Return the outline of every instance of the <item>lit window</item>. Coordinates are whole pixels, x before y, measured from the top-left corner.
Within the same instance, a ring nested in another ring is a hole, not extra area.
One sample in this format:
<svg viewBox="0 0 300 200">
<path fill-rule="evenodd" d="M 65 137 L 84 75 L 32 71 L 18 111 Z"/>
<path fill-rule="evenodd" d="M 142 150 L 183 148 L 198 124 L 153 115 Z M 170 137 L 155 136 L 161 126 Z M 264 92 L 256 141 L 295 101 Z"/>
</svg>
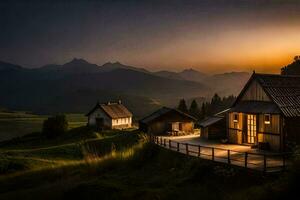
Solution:
<svg viewBox="0 0 300 200">
<path fill-rule="evenodd" d="M 266 124 L 270 124 L 270 120 L 271 118 L 270 114 L 265 114 L 264 117 L 264 123 Z"/>
<path fill-rule="evenodd" d="M 234 113 L 233 116 L 233 122 L 237 123 L 239 119 L 239 115 L 236 113 Z"/>
</svg>

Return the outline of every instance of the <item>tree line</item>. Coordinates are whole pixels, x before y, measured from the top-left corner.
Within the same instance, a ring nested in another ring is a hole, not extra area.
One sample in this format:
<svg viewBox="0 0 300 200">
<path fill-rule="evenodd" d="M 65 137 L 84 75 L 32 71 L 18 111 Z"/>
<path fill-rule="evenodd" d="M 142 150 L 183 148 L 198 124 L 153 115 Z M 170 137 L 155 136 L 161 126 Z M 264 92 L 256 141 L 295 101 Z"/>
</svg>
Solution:
<svg viewBox="0 0 300 200">
<path fill-rule="evenodd" d="M 300 56 L 295 56 L 294 59 L 294 61 L 290 64 L 282 68 L 281 69 L 281 74 L 284 75 L 300 75 Z"/>
<path fill-rule="evenodd" d="M 197 103 L 194 99 L 191 103 L 189 109 L 184 98 L 179 101 L 178 110 L 191 115 L 200 120 L 201 120 L 207 117 L 215 114 L 228 108 L 232 105 L 236 98 L 236 97 L 232 95 L 221 98 L 218 94 L 215 94 L 209 102 L 203 102 L 200 108 Z"/>
</svg>

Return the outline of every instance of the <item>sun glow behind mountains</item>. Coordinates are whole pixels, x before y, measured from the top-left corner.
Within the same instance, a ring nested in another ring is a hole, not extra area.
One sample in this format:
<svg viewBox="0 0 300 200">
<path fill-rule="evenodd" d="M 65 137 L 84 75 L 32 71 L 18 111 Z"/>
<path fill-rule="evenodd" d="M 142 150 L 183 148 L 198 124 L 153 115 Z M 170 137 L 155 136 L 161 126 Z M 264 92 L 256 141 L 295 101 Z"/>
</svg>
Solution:
<svg viewBox="0 0 300 200">
<path fill-rule="evenodd" d="M 1 60 L 30 67 L 36 67 L 49 63 L 64 63 L 74 57 L 81 57 L 100 65 L 109 61 L 119 61 L 128 65 L 139 66 L 152 70 L 181 70 L 188 67 L 192 67 L 204 72 L 212 73 L 228 71 L 244 71 L 279 72 L 280 67 L 290 62 L 294 56 L 300 54 L 300 22 L 300 2 L 295 0 L 226 0 L 179 1 L 137 1 L 133 0 L 128 2 L 120 1 L 77 1 L 73 3 L 66 1 L 52 3 L 44 2 L 10 4 L 8 3 L 0 4 L 1 12 L 1 23 L 4 31 L 0 32 L 0 50 Z"/>
</svg>

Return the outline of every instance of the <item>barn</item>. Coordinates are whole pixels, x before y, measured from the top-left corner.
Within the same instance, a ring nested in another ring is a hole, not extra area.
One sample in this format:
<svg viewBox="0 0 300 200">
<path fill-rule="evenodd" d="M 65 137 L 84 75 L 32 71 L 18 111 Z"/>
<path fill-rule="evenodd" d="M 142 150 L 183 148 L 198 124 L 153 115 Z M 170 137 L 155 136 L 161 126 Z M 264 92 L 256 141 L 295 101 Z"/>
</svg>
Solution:
<svg viewBox="0 0 300 200">
<path fill-rule="evenodd" d="M 194 124 L 197 120 L 195 118 L 174 108 L 162 107 L 162 108 L 158 110 L 146 117 L 139 121 L 139 129 L 144 132 L 149 134 L 158 135 L 184 135 L 193 134 L 194 132 Z"/>
<path fill-rule="evenodd" d="M 256 146 L 260 148 L 281 151 L 285 150 L 289 144 L 294 144 L 299 143 L 300 139 L 300 76 L 275 75 L 267 74 L 259 74 L 254 72 L 234 103 L 227 115 L 227 132 L 229 142 L 239 144 L 246 144 Z"/>
<path fill-rule="evenodd" d="M 97 128 L 98 129 L 121 129 L 130 128 L 132 125 L 132 113 L 123 105 L 121 101 L 119 101 L 116 103 L 109 102 L 104 104 L 97 103 L 91 111 L 86 114 L 88 118 L 88 126 L 93 126 Z"/>
</svg>

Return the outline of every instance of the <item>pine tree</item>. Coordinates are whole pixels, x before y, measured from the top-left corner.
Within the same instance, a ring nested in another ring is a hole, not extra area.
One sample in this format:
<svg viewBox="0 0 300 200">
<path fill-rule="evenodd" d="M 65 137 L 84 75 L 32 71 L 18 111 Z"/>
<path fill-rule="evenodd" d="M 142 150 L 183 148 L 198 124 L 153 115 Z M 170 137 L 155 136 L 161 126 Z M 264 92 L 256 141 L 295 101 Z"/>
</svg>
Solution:
<svg viewBox="0 0 300 200">
<path fill-rule="evenodd" d="M 178 106 L 178 110 L 179 110 L 185 113 L 188 113 L 188 109 L 186 103 L 184 99 L 181 99 Z"/>
<path fill-rule="evenodd" d="M 214 114 L 220 111 L 221 109 L 222 111 L 222 100 L 220 96 L 216 93 L 213 97 L 211 101 L 210 110 L 210 114 Z"/>
<path fill-rule="evenodd" d="M 197 102 L 194 100 L 193 100 L 190 106 L 189 112 L 190 114 L 191 115 L 197 118 L 201 117 L 200 116 L 200 110 L 199 110 Z"/>
<path fill-rule="evenodd" d="M 200 115 L 200 119 L 204 119 L 206 116 L 206 105 L 203 101 L 201 108 Z"/>
</svg>

